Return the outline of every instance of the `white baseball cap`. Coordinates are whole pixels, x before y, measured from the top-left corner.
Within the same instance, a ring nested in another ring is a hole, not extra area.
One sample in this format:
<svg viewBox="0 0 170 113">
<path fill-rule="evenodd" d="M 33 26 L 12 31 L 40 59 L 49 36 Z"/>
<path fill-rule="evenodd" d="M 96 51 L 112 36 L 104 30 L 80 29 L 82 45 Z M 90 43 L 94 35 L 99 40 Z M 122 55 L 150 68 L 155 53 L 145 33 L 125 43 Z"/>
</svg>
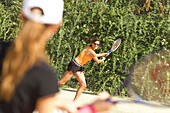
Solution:
<svg viewBox="0 0 170 113">
<path fill-rule="evenodd" d="M 63 16 L 64 4 L 63 0 L 24 0 L 23 5 L 21 11 L 24 16 L 29 19 L 36 22 L 44 24 L 57 24 L 62 20 Z M 44 15 L 38 15 L 31 12 L 31 9 L 37 7 L 39 8 L 43 10 L 41 11 L 43 11 Z"/>
</svg>

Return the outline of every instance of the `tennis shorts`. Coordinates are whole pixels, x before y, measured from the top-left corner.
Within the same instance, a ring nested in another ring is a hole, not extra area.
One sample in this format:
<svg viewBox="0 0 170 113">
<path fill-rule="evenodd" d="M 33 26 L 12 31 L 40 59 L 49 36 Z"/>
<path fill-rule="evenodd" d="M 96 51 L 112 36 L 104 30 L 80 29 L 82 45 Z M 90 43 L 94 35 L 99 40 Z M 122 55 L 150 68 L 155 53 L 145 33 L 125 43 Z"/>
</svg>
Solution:
<svg viewBox="0 0 170 113">
<path fill-rule="evenodd" d="M 78 71 L 83 71 L 83 67 L 74 60 L 72 60 L 69 64 L 67 70 L 68 71 L 72 71 L 74 74 Z"/>
</svg>

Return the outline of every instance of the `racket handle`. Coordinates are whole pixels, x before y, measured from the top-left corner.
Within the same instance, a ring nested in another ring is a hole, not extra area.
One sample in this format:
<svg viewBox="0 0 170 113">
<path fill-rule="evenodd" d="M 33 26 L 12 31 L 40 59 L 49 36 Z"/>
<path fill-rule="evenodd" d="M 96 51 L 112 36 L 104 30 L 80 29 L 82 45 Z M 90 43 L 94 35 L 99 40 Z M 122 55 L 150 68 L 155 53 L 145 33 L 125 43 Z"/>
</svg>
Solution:
<svg viewBox="0 0 170 113">
<path fill-rule="evenodd" d="M 108 56 L 111 52 L 107 52 L 104 57 Z M 107 56 L 107 54 L 108 54 L 108 55 Z"/>
<path fill-rule="evenodd" d="M 109 51 L 108 54 L 112 53 L 114 51 Z"/>
<path fill-rule="evenodd" d="M 57 109 L 53 112 L 56 113 L 69 113 L 67 111 L 59 109 Z"/>
<path fill-rule="evenodd" d="M 106 100 L 106 101 L 110 103 L 115 104 L 119 102 L 111 100 L 111 97 Z"/>
</svg>

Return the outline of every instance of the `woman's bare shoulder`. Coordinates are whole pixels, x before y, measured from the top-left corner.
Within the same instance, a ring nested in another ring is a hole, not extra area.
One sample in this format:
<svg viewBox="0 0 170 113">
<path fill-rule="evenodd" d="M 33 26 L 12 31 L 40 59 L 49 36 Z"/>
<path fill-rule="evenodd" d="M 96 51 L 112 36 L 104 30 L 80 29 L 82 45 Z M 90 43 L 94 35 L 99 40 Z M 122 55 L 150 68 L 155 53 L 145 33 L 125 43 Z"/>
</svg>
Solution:
<svg viewBox="0 0 170 113">
<path fill-rule="evenodd" d="M 84 50 L 86 55 L 90 56 L 94 56 L 95 54 L 94 50 L 91 50 L 93 49 L 89 46 L 87 46 Z"/>
</svg>

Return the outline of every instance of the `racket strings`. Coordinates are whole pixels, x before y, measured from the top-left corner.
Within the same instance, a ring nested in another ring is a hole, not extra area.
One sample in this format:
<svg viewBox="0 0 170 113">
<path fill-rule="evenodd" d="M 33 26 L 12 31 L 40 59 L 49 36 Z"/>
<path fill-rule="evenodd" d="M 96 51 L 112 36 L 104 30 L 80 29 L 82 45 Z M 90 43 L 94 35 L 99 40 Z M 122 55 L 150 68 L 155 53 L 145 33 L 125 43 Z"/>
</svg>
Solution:
<svg viewBox="0 0 170 113">
<path fill-rule="evenodd" d="M 119 46 L 121 42 L 121 39 L 117 39 L 112 46 L 110 50 L 110 52 L 116 50 Z"/>
<path fill-rule="evenodd" d="M 170 55 L 169 51 L 163 51 L 165 50 L 161 51 L 160 50 L 159 54 L 150 54 L 141 59 L 133 69 L 131 80 L 131 83 L 135 92 L 141 97 L 146 100 L 163 103 L 170 104 L 170 60 Z"/>
</svg>

